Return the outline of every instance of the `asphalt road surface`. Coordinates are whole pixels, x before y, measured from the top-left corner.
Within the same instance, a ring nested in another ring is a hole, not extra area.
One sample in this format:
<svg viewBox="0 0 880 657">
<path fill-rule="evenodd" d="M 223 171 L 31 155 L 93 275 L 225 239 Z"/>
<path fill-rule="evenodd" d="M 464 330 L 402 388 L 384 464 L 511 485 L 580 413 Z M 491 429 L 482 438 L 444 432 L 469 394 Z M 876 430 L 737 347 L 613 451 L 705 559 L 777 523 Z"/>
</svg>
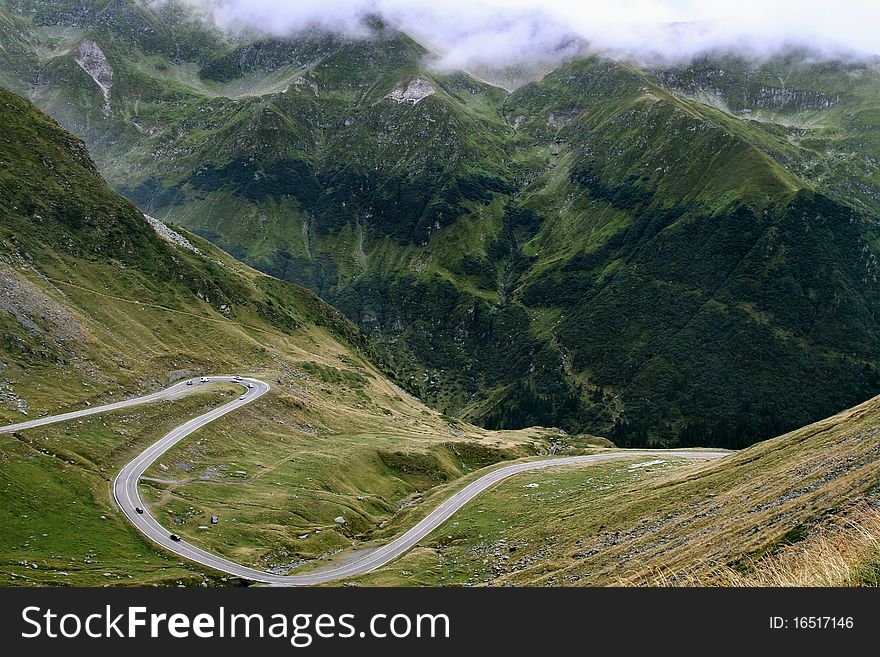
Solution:
<svg viewBox="0 0 880 657">
<path fill-rule="evenodd" d="M 0 434 L 23 430 L 51 424 L 139 405 L 163 399 L 175 398 L 190 388 L 184 380 L 167 388 L 151 394 L 101 406 L 91 407 L 81 410 L 58 415 L 44 417 L 11 425 L 0 426 Z M 230 377 L 214 377 L 214 380 L 230 380 Z M 195 378 L 193 382 L 199 382 Z"/>
<path fill-rule="evenodd" d="M 352 560 L 337 566 L 293 575 L 274 574 L 254 569 L 225 559 L 182 540 L 176 541 L 171 538 L 172 533 L 155 520 L 140 497 L 136 484 L 144 472 L 167 450 L 203 426 L 224 415 L 255 400 L 269 391 L 269 385 L 257 379 L 245 377 L 238 380 L 231 376 L 212 376 L 209 380 L 241 384 L 245 390 L 242 396 L 185 423 L 175 428 L 140 454 L 123 468 L 113 482 L 113 496 L 124 514 L 147 538 L 169 551 L 195 562 L 227 574 L 262 583 L 281 586 L 304 586 L 321 584 L 367 573 L 388 563 L 405 553 L 478 495 L 502 480 L 513 475 L 543 468 L 594 463 L 619 458 L 659 456 L 705 460 L 726 456 L 729 452 L 702 452 L 659 450 L 633 450 L 544 459 L 517 463 L 499 468 L 472 482 L 443 502 L 421 521 L 401 536 Z M 190 388 L 184 381 L 156 393 L 111 404 L 1 427 L 0 433 L 12 432 L 174 397 Z"/>
</svg>

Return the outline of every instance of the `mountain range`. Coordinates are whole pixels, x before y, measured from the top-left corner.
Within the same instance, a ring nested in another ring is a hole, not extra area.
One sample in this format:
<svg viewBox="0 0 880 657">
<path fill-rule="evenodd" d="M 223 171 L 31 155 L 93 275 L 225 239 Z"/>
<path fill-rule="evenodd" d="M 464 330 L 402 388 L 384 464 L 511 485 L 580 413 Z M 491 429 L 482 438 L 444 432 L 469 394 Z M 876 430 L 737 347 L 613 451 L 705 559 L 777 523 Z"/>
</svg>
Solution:
<svg viewBox="0 0 880 657">
<path fill-rule="evenodd" d="M 300 572 L 389 542 L 502 462 L 593 454 L 620 446 L 727 446 L 741 451 L 703 463 L 680 457 L 686 452 L 615 453 L 613 460 L 524 472 L 485 491 L 393 562 L 345 582 L 366 585 L 875 584 L 880 400 L 878 393 L 877 167 L 880 88 L 876 61 L 828 60 L 803 49 L 758 62 L 720 53 L 676 67 L 647 66 L 587 53 L 538 76 L 515 71 L 439 71 L 432 50 L 375 16 L 358 38 L 314 31 L 285 38 L 221 34 L 171 3 L 15 1 L 0 4 L 0 392 L 0 426 L 129 398 L 187 379 L 197 382 L 177 398 L 0 434 L 0 581 L 6 585 L 229 585 L 245 583 L 154 546 L 127 521 L 108 493 L 116 472 L 164 433 L 242 394 L 239 386 L 198 378 L 240 373 L 266 381 L 270 391 L 172 447 L 144 472 L 137 488 L 148 511 L 171 533 L 218 556 L 274 574 Z"/>
<path fill-rule="evenodd" d="M 0 121 L 6 130 L 0 150 L 0 426 L 149 393 L 185 379 L 228 372 L 253 373 L 272 385 L 268 399 L 205 427 L 195 439 L 164 457 L 141 483 L 141 492 L 165 524 L 214 550 L 264 569 L 286 568 L 353 545 L 438 484 L 499 461 L 550 452 L 552 446 L 608 445 L 607 441 L 539 429 L 493 432 L 438 414 L 385 378 L 372 363 L 372 347 L 353 323 L 304 288 L 255 271 L 199 237 L 146 216 L 105 184 L 83 143 L 26 100 L 0 88 Z M 124 577 L 136 584 L 222 584 L 231 580 L 149 547 L 107 494 L 111 480 L 125 463 L 155 442 L 158 433 L 241 394 L 241 387 L 209 382 L 188 388 L 184 397 L 46 427 L 0 433 L 0 519 L 7 529 L 0 538 L 0 581 L 7 583 L 100 585 Z M 212 514 L 222 519 L 210 534 L 204 531 Z M 242 506 L 237 496 L 244 490 L 249 501 Z"/>
<path fill-rule="evenodd" d="M 739 448 L 829 415 L 880 392 L 880 284 L 877 279 L 877 218 L 880 207 L 880 70 L 876 61 L 829 60 L 799 49 L 760 62 L 720 53 L 677 66 L 640 66 L 604 55 L 583 55 L 520 87 L 503 89 L 464 71 L 438 71 L 429 48 L 375 16 L 359 38 L 314 31 L 288 37 L 221 34 L 170 3 L 155 9 L 132 0 L 72 1 L 15 0 L 0 6 L 0 84 L 30 99 L 84 141 L 106 181 L 149 214 L 208 240 L 259 270 L 310 289 L 357 324 L 377 365 L 404 388 L 443 413 L 490 428 L 550 426 L 609 437 L 621 446 L 707 445 Z"/>
</svg>

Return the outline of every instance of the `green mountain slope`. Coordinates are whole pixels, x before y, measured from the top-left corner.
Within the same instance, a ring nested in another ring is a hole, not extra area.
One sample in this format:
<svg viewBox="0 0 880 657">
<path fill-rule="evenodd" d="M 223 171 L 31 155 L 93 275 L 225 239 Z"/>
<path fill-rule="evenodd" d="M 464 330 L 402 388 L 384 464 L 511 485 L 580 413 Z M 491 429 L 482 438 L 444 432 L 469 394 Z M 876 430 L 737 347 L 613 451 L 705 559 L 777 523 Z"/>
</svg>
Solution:
<svg viewBox="0 0 880 657">
<path fill-rule="evenodd" d="M 880 465 L 880 398 L 874 398 L 840 414 L 748 448 L 718 461 L 695 465 L 660 456 L 594 466 L 568 467 L 514 477 L 487 492 L 392 566 L 386 566 L 355 580 L 364 585 L 618 586 L 627 585 L 755 586 L 766 572 L 762 558 L 801 558 L 797 576 L 785 581 L 786 569 L 769 573 L 769 586 L 876 586 L 879 580 L 876 523 L 867 532 L 860 523 L 860 516 L 876 517 L 878 499 L 877 476 Z M 826 548 L 839 545 L 840 554 Z M 842 528 L 851 528 L 849 535 L 840 533 Z"/>
<path fill-rule="evenodd" d="M 878 392 L 878 291 L 876 277 L 880 85 L 876 63 L 823 63 L 802 52 L 757 64 L 723 56 L 678 69 L 650 70 L 595 56 L 573 61 L 510 93 L 458 73 L 436 73 L 423 46 L 375 19 L 359 39 L 322 34 L 228 40 L 186 20 L 175 21 L 128 2 L 60 4 L 30 0 L 3 14 L 13 35 L 8 78 L 86 142 L 110 183 L 151 214 L 192 230 L 263 271 L 306 285 L 365 330 L 384 367 L 401 385 L 442 411 L 492 427 L 553 426 L 605 434 L 626 445 L 704 443 L 738 447 L 836 412 Z"/>
<path fill-rule="evenodd" d="M 527 204 L 552 215 L 528 245 L 539 255 L 520 288 L 522 302 L 532 308 L 565 311 L 552 330 L 575 371 L 588 375 L 591 382 L 616 393 L 607 403 L 625 405 L 612 430 L 621 442 L 639 444 L 655 434 L 686 444 L 710 437 L 715 442 L 737 448 L 792 426 L 819 407 L 829 412 L 871 393 L 878 383 L 875 357 L 877 296 L 874 221 L 792 174 L 741 133 L 714 119 L 712 109 L 689 103 L 646 81 L 645 76 L 604 62 L 576 62 L 515 93 L 508 107 L 515 116 L 573 116 L 551 136 L 543 123 L 531 129 L 534 149 L 554 145 L 558 153 L 552 171 L 530 186 Z M 792 384 L 809 380 L 809 391 Z M 586 111 L 576 103 L 591 99 Z"/>
<path fill-rule="evenodd" d="M 519 456 L 547 452 L 554 433 L 543 430 L 494 433 L 440 416 L 388 381 L 369 361 L 370 347 L 356 327 L 308 290 L 252 270 L 197 236 L 146 220 L 137 208 L 103 183 L 84 145 L 24 99 L 0 89 L 0 122 L 7 131 L 0 145 L 0 424 L 131 397 L 198 374 L 249 372 L 271 383 L 272 391 L 255 404 L 204 429 L 159 467 L 156 480 L 143 485 L 160 519 L 198 543 L 265 568 L 281 567 L 351 546 L 395 516 L 404 501 L 476 467 Z M 108 484 L 121 466 L 171 428 L 239 393 L 234 386 L 200 385 L 182 398 L 125 411 L 0 436 L 0 519 L 6 528 L 0 541 L 0 582 L 78 585 L 224 582 L 216 576 L 155 549 L 131 527 L 111 502 Z M 218 512 L 223 520 L 210 532 L 199 528 Z M 344 527 L 333 521 L 340 514 L 349 519 Z M 259 498 L 265 506 L 244 503 Z"/>
</svg>

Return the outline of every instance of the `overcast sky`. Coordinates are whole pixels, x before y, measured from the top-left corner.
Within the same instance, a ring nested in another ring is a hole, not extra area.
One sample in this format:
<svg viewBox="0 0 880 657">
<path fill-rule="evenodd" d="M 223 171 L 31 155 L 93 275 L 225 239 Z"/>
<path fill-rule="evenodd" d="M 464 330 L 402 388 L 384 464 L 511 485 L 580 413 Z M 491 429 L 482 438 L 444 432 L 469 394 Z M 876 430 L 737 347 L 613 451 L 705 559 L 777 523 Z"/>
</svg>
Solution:
<svg viewBox="0 0 880 657">
<path fill-rule="evenodd" d="M 278 34 L 292 33 L 314 24 L 347 32 L 357 32 L 360 19 L 367 13 L 381 13 L 440 52 L 444 64 L 453 67 L 475 62 L 483 64 L 504 64 L 544 56 L 570 44 L 572 35 L 588 41 L 592 47 L 640 59 L 681 60 L 708 50 L 724 49 L 759 55 L 774 52 L 788 45 L 809 45 L 829 53 L 842 49 L 875 55 L 880 54 L 880 0 L 562 0 L 257 0 L 184 0 L 210 12 L 221 28 L 256 28 Z"/>
</svg>

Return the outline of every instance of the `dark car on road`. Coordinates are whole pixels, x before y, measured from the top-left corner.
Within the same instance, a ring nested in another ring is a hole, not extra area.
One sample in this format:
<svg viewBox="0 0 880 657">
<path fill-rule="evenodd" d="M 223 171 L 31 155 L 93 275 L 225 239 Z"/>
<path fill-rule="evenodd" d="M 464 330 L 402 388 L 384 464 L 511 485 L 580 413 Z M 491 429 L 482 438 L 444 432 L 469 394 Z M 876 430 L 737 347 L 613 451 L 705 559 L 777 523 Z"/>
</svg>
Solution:
<svg viewBox="0 0 880 657">
<path fill-rule="evenodd" d="M 176 542 L 178 542 L 182 539 L 181 538 L 179 535 L 175 534 L 170 534 L 170 539 Z"/>
</svg>

